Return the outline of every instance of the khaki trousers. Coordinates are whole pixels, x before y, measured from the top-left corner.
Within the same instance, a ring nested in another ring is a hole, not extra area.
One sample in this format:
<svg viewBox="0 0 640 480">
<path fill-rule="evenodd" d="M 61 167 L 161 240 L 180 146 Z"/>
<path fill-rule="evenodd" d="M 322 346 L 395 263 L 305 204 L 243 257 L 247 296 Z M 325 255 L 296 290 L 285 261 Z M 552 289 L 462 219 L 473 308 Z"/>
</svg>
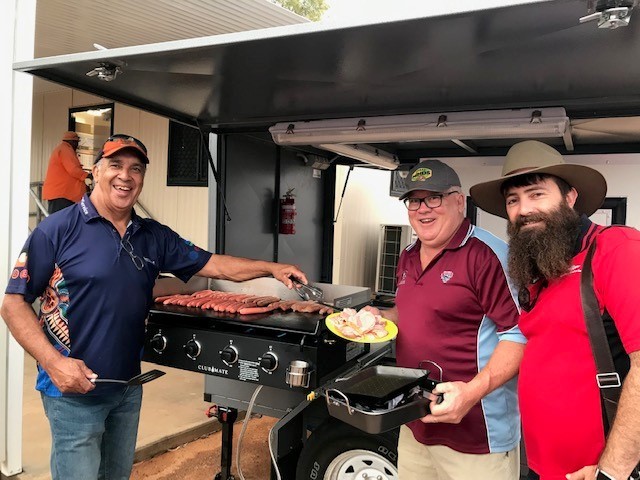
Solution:
<svg viewBox="0 0 640 480">
<path fill-rule="evenodd" d="M 484 454 L 467 454 L 458 452 L 448 447 L 439 445 L 433 446 L 424 445 L 416 441 L 410 429 L 402 425 L 400 432 L 398 448 L 398 464 L 399 480 L 518 480 L 520 472 L 520 451 L 518 447 L 508 452 Z"/>
</svg>

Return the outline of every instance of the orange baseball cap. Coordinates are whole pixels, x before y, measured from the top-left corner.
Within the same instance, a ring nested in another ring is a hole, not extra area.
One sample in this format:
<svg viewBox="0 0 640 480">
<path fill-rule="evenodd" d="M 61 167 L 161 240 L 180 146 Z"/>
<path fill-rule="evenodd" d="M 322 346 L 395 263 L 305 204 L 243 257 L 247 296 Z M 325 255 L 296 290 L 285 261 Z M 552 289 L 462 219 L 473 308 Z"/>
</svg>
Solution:
<svg viewBox="0 0 640 480">
<path fill-rule="evenodd" d="M 108 158 L 114 155 L 118 152 L 124 149 L 133 149 L 135 152 L 143 163 L 148 164 L 149 162 L 147 154 L 147 150 L 143 143 L 130 135 L 117 134 L 109 137 L 98 154 L 94 163 L 97 163 L 100 159 L 104 157 Z"/>
<path fill-rule="evenodd" d="M 64 141 L 79 141 L 79 137 L 77 133 L 73 131 L 68 131 L 64 133 L 62 139 Z"/>
</svg>

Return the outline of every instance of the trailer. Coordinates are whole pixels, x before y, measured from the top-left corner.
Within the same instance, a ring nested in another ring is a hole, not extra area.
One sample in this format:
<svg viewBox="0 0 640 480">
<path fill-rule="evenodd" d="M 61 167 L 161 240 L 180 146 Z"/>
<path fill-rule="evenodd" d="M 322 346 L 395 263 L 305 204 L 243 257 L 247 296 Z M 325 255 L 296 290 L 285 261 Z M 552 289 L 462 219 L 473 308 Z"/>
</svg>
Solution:
<svg viewBox="0 0 640 480">
<path fill-rule="evenodd" d="M 209 211 L 216 213 L 210 224 L 209 247 L 219 253 L 301 264 L 310 278 L 331 285 L 336 164 L 405 171 L 422 157 L 462 158 L 472 166 L 475 158 L 502 157 L 511 145 L 528 137 L 545 141 L 567 156 L 627 154 L 640 153 L 640 61 L 640 22 L 632 17 L 637 0 L 559 0 L 527 2 L 407 20 L 342 27 L 310 24 L 40 59 L 14 64 L 16 70 L 170 118 L 201 131 L 208 142 L 216 186 L 209 188 Z M 286 384 L 273 394 L 271 404 L 261 404 L 262 412 L 279 417 L 274 457 L 284 479 L 314 479 L 383 478 L 397 478 L 395 432 L 371 436 L 329 417 L 323 398 L 311 400 Z M 236 409 L 246 407 L 263 374 L 230 379 L 211 366 L 206 383 L 226 379 L 225 386 L 205 386 L 205 397 Z M 281 213 L 278 201 L 289 184 L 298 185 L 296 205 L 307 214 L 297 217 L 297 235 L 280 235 Z M 388 360 L 388 350 L 358 354 L 354 368 Z M 152 352 L 156 329 L 148 339 L 148 352 Z"/>
</svg>

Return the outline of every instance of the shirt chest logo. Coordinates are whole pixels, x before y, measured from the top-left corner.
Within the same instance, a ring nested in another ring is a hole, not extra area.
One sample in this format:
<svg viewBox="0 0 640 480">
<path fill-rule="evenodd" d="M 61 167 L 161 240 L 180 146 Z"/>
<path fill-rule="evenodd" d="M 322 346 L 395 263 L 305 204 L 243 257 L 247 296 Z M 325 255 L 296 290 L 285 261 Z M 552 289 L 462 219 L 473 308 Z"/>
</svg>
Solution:
<svg viewBox="0 0 640 480">
<path fill-rule="evenodd" d="M 401 277 L 397 285 L 399 285 L 397 286 L 404 285 L 406 282 L 407 272 L 408 271 L 404 270 L 401 275 Z"/>
<path fill-rule="evenodd" d="M 454 277 L 454 273 L 451 271 L 446 270 L 441 273 L 440 277 L 443 283 L 445 284 Z"/>
<path fill-rule="evenodd" d="M 569 275 L 579 273 L 583 272 L 582 271 L 582 265 L 572 265 L 564 275 Z"/>
</svg>

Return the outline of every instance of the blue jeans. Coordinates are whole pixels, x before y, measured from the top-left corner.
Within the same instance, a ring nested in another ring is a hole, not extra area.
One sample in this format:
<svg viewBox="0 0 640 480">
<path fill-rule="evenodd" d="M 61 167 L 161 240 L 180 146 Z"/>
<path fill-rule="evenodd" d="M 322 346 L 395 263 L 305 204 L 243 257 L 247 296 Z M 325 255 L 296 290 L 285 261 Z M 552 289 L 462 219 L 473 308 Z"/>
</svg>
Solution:
<svg viewBox="0 0 640 480">
<path fill-rule="evenodd" d="M 42 396 L 45 413 L 49 421 L 52 435 L 51 461 L 50 461 L 52 480 L 114 480 L 129 479 L 134 458 L 142 395 L 142 386 L 119 388 L 104 395 L 56 397 Z"/>
</svg>

